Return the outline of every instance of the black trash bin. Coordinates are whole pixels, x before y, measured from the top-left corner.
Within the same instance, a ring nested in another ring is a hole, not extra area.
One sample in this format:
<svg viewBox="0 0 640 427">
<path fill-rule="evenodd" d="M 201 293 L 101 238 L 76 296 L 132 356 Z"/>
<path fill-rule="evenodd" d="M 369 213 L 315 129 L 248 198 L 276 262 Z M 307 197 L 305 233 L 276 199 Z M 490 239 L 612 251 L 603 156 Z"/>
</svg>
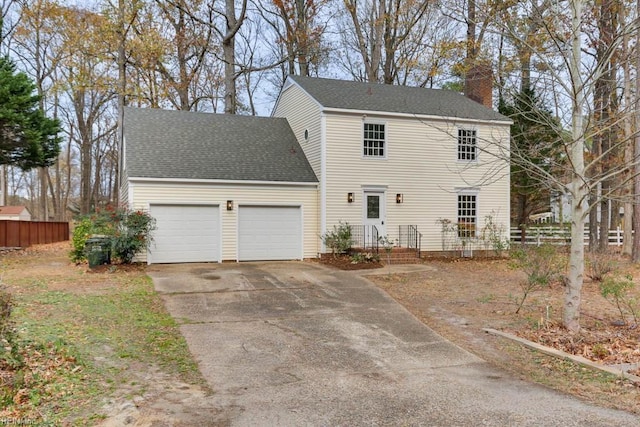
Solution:
<svg viewBox="0 0 640 427">
<path fill-rule="evenodd" d="M 111 239 L 107 236 L 95 235 L 87 239 L 85 245 L 85 250 L 89 265 L 90 268 L 94 268 L 97 266 L 111 263 L 110 254 L 111 256 Z"/>
</svg>

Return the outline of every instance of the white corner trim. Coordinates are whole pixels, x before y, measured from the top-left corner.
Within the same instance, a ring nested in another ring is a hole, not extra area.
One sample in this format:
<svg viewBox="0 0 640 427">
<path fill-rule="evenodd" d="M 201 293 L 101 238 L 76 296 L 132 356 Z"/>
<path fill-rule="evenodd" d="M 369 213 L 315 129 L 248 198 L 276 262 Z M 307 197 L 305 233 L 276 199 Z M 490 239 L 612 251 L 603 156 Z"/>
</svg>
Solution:
<svg viewBox="0 0 640 427">
<path fill-rule="evenodd" d="M 321 111 L 320 138 L 320 155 L 321 159 L 320 164 L 320 201 L 319 205 L 320 213 L 320 226 L 319 235 L 323 235 L 326 229 L 327 219 L 326 207 L 327 197 L 327 147 L 326 134 L 327 136 L 326 127 L 326 115 Z M 326 252 L 326 245 L 321 241 L 321 251 L 322 253 Z"/>
</svg>

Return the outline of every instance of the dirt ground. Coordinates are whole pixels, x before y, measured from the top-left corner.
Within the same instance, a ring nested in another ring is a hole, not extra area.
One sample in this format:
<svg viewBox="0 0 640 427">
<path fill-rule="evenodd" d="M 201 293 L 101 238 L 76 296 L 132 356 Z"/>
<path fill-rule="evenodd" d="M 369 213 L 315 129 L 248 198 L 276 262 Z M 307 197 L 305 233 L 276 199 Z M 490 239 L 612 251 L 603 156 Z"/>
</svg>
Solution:
<svg viewBox="0 0 640 427">
<path fill-rule="evenodd" d="M 487 360 L 528 380 L 539 382 L 599 404 L 640 414 L 639 387 L 626 380 L 610 382 L 589 378 L 588 370 L 527 350 L 504 339 L 485 333 L 484 328 L 503 330 L 539 343 L 609 365 L 628 363 L 636 365 L 635 375 L 640 361 L 640 329 L 633 325 L 619 326 L 620 312 L 600 295 L 598 284 L 587 279 L 584 284 L 581 317 L 582 333 L 573 334 L 560 327 L 562 315 L 563 284 L 555 283 L 549 288 L 533 293 L 529 296 L 519 314 L 515 314 L 517 306 L 516 299 L 523 295 L 518 283 L 525 279 L 524 274 L 511 268 L 508 260 L 477 260 L 462 259 L 454 261 L 425 261 L 428 271 L 410 274 L 369 276 L 372 280 L 422 321 L 447 338 Z M 639 277 L 637 268 L 621 261 L 621 268 L 635 277 Z M 637 285 L 633 290 L 636 300 L 640 301 Z"/>
</svg>

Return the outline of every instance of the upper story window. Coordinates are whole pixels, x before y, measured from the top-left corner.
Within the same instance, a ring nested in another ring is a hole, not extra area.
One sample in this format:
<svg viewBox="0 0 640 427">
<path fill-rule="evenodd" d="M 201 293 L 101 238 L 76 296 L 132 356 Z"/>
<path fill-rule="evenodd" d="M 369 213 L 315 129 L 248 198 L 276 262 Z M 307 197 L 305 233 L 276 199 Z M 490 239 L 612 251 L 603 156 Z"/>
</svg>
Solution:
<svg viewBox="0 0 640 427">
<path fill-rule="evenodd" d="M 385 124 L 369 123 L 364 123 L 364 132 L 363 155 L 366 157 L 385 157 Z"/>
<path fill-rule="evenodd" d="M 477 160 L 477 131 L 474 129 L 458 129 L 458 161 L 473 161 Z"/>
<path fill-rule="evenodd" d="M 471 238 L 476 237 L 477 223 L 477 194 L 472 194 L 464 193 L 462 194 L 458 194 L 457 208 L 458 212 L 457 214 L 458 226 L 458 237 L 463 238 Z"/>
</svg>

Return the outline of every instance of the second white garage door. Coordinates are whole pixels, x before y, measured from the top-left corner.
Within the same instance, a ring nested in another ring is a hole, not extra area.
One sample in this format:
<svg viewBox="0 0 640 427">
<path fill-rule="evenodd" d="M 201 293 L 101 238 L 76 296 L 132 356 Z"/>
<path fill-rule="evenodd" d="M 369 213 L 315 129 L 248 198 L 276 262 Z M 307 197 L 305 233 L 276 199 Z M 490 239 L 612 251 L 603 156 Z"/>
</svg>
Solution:
<svg viewBox="0 0 640 427">
<path fill-rule="evenodd" d="M 238 224 L 238 256 L 240 261 L 275 260 L 302 259 L 302 221 L 301 208 L 293 206 L 240 206 L 238 210 L 239 219 Z"/>
<path fill-rule="evenodd" d="M 150 213 L 156 220 L 156 229 L 153 234 L 154 238 L 150 250 L 150 262 L 155 263 L 204 262 L 220 261 L 220 223 L 219 206 L 163 205 L 151 205 Z"/>
</svg>

